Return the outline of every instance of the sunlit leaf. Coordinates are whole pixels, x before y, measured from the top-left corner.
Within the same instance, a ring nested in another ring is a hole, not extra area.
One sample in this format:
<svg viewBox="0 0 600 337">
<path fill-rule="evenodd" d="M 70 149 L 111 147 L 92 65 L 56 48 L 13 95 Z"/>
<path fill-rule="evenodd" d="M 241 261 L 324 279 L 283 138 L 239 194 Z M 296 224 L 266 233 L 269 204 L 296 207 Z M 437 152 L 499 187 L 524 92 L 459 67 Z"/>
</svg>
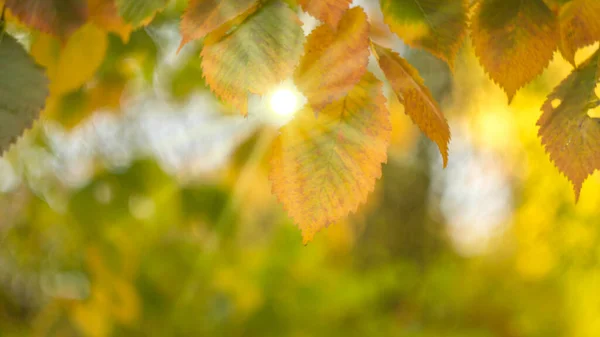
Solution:
<svg viewBox="0 0 600 337">
<path fill-rule="evenodd" d="M 315 233 L 357 209 L 360 204 L 364 203 L 369 193 L 373 191 L 376 180 L 381 176 L 381 164 L 387 161 L 387 150 L 391 133 L 389 114 L 385 106 L 385 99 L 382 93 L 382 83 L 368 72 L 359 83 L 343 98 L 331 104 L 321 111 L 317 119 L 309 107 L 297 114 L 296 119 L 281 129 L 281 133 L 275 142 L 270 175 L 273 191 L 288 213 L 301 228 L 305 244 L 311 241 Z"/>
<path fill-rule="evenodd" d="M 26 129 L 30 127 L 44 106 L 48 91 L 48 82 L 41 68 L 34 63 L 32 59 L 18 42 L 6 33 L 0 41 L 0 155 L 4 153 L 7 149 Z"/>
<path fill-rule="evenodd" d="M 128 42 L 133 28 L 131 24 L 125 22 L 121 16 L 119 15 L 115 4 L 115 0 L 88 0 L 88 4 L 90 15 L 90 19 L 99 27 L 107 31 L 112 32 L 120 36 L 122 40 L 126 43 Z"/>
<path fill-rule="evenodd" d="M 12 13 L 27 25 L 62 38 L 67 37 L 85 23 L 88 17 L 88 12 L 86 0 L 6 0 L 5 5 Z"/>
<path fill-rule="evenodd" d="M 600 1 L 594 0 L 573 0 L 561 7 L 559 16 L 560 34 L 559 49 L 564 58 L 575 66 L 575 54 L 579 48 L 581 48 L 600 40 Z"/>
<path fill-rule="evenodd" d="M 471 27 L 471 35 L 476 53 L 482 65 L 491 78 L 505 90 L 510 102 L 519 89 L 540 75 L 552 59 L 558 41 L 556 17 L 542 0 L 481 0 L 473 13 Z"/>
<path fill-rule="evenodd" d="M 448 123 L 439 106 L 416 69 L 410 65 L 407 61 L 391 50 L 374 44 L 380 66 L 390 83 L 399 100 L 405 107 L 405 111 L 426 135 L 438 145 L 445 166 L 447 165 L 448 157 L 448 144 L 450 140 L 450 131 Z"/>
<path fill-rule="evenodd" d="M 40 34 L 35 38 L 30 52 L 36 61 L 47 68 L 46 72 L 50 80 L 50 90 L 53 96 L 67 93 L 80 87 L 93 77 L 99 67 L 104 59 L 108 44 L 106 33 L 92 23 L 87 23 L 71 35 L 63 47 L 59 41 L 48 35 L 44 34 Z"/>
<path fill-rule="evenodd" d="M 587 112 L 600 105 L 600 101 L 595 91 L 597 84 L 600 80 L 600 52 L 596 52 L 583 64 L 569 75 L 548 97 L 542 108 L 543 113 L 538 123 L 540 136 L 547 152 L 558 169 L 572 182 L 577 200 L 583 183 L 595 170 L 600 169 L 600 119 L 590 117 Z"/>
<path fill-rule="evenodd" d="M 352 0 L 299 0 L 298 2 L 304 10 L 316 18 L 329 25 L 333 28 L 336 28 L 345 11 L 349 8 Z"/>
<path fill-rule="evenodd" d="M 127 22 L 137 26 L 141 24 L 145 20 L 154 16 L 156 12 L 164 8 L 167 4 L 169 0 L 115 0 L 118 11 L 122 18 Z"/>
<path fill-rule="evenodd" d="M 203 38 L 209 33 L 213 31 L 258 5 L 258 0 L 225 0 L 221 1 L 215 0 L 191 0 L 181 20 L 181 30 L 182 38 L 181 47 L 190 41 Z"/>
<path fill-rule="evenodd" d="M 462 0 L 382 0 L 381 5 L 385 22 L 389 25 L 390 29 L 411 46 L 425 49 L 448 63 L 452 69 L 454 60 L 467 30 L 467 21 L 468 1 Z"/>
<path fill-rule="evenodd" d="M 309 36 L 304 47 L 305 53 L 294 75 L 296 84 L 307 98 L 314 111 L 318 112 L 332 102 L 345 96 L 361 78 L 365 74 L 369 55 L 369 24 L 365 12 L 358 6 L 347 11 L 342 18 L 336 31 L 326 24 L 317 27 Z"/>
<path fill-rule="evenodd" d="M 235 30 L 214 44 L 205 45 L 201 53 L 202 59 L 202 67 L 207 83 L 215 94 L 241 111 L 243 115 L 247 115 L 247 93 L 264 94 L 291 75 L 301 55 L 304 36 L 300 23 L 295 13 L 285 3 L 274 1 L 267 4 L 252 15 Z"/>
</svg>

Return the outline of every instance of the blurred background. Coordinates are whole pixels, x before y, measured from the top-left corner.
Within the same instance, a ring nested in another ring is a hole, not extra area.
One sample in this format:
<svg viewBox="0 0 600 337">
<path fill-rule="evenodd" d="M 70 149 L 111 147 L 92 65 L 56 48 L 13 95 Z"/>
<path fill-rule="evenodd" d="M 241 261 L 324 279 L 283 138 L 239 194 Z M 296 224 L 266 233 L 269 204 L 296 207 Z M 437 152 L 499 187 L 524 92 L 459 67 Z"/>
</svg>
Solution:
<svg viewBox="0 0 600 337">
<path fill-rule="evenodd" d="M 544 75 L 519 92 L 510 107 L 503 92 L 485 76 L 466 40 L 454 72 L 427 53 L 408 49 L 385 29 L 375 1 L 354 1 L 368 9 L 378 41 L 401 52 L 421 73 L 448 116 L 453 133 L 448 169 L 444 169 L 435 145 L 423 137 L 386 85 L 386 93 L 393 120 L 393 141 L 381 180 L 359 212 L 317 234 L 314 241 L 304 247 L 300 233 L 271 193 L 268 178 L 270 147 L 279 127 L 292 115 L 282 117 L 267 98 L 252 98 L 247 119 L 215 99 L 203 82 L 199 54 L 201 42 L 192 43 L 176 54 L 179 43 L 178 22 L 186 1 L 175 1 L 147 27 L 133 32 L 128 42 L 113 33 L 106 36 L 106 52 L 99 67 L 80 88 L 52 96 L 41 120 L 0 161 L 0 336 L 314 336 L 499 337 L 600 336 L 600 176 L 594 175 L 585 184 L 578 205 L 568 181 L 553 167 L 539 142 L 536 125 L 544 98 L 573 68 L 558 55 Z M 39 48 L 46 39 L 13 26 L 8 29 L 43 63 Z M 318 23 L 302 14 L 307 34 Z M 577 56 L 582 60 L 594 47 Z"/>
</svg>

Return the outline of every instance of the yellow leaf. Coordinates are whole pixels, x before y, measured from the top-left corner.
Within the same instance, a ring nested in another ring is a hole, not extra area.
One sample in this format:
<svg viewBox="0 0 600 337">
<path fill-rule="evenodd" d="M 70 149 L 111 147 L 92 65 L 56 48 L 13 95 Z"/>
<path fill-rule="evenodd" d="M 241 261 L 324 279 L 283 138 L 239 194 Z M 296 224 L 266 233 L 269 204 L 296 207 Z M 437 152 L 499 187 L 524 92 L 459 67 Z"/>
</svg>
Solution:
<svg viewBox="0 0 600 337">
<path fill-rule="evenodd" d="M 88 17 L 88 10 L 86 0 L 6 0 L 5 5 L 13 14 L 27 25 L 47 33 L 52 34 L 61 38 L 65 38 L 69 36 L 86 22 Z"/>
<path fill-rule="evenodd" d="M 258 5 L 257 0 L 224 0 L 220 1 L 214 0 L 191 0 L 181 20 L 181 33 L 183 38 L 179 49 L 189 42 L 196 39 L 202 39 L 208 34 L 246 12 L 254 8 Z"/>
<path fill-rule="evenodd" d="M 294 12 L 285 4 L 279 1 L 274 1 L 267 4 L 241 24 L 235 30 L 218 41 L 205 45 L 201 53 L 202 59 L 202 68 L 207 83 L 215 94 L 241 111 L 242 115 L 247 115 L 247 93 L 264 94 L 270 91 L 273 87 L 290 76 L 301 55 L 304 36 L 299 20 Z"/>
<path fill-rule="evenodd" d="M 336 32 L 329 25 L 324 24 L 316 28 L 309 36 L 304 47 L 305 53 L 294 75 L 296 84 L 307 98 L 314 111 L 318 112 L 334 101 L 344 97 L 365 74 L 368 62 L 369 52 L 369 26 L 366 13 L 358 6 L 347 11 L 342 18 Z"/>
<path fill-rule="evenodd" d="M 447 164 L 448 158 L 448 145 L 451 136 L 448 123 L 439 106 L 417 71 L 407 61 L 391 50 L 374 44 L 380 66 L 391 85 L 400 102 L 405 106 L 405 111 L 426 135 L 438 145 L 441 154 L 443 158 L 444 168 Z"/>
<path fill-rule="evenodd" d="M 88 0 L 88 6 L 91 20 L 99 27 L 107 31 L 112 32 L 120 36 L 123 42 L 128 43 L 133 27 L 131 24 L 127 23 L 119 16 L 114 0 Z"/>
<path fill-rule="evenodd" d="M 577 69 L 572 72 L 548 97 L 542 108 L 543 113 L 538 123 L 540 136 L 547 152 L 558 169 L 570 180 L 573 185 L 576 197 L 578 200 L 583 183 L 595 170 L 600 169 L 600 119 L 589 117 L 588 111 L 600 105 L 600 100 L 594 91 L 600 78 L 600 51 L 593 55 Z"/>
<path fill-rule="evenodd" d="M 47 74 L 50 80 L 50 89 L 51 95 L 61 95 L 77 89 L 93 77 L 99 67 L 104 59 L 108 45 L 107 34 L 92 23 L 87 23 L 70 36 L 67 42 L 63 47 L 57 39 L 45 34 L 39 34 L 34 40 L 31 49 L 31 53 L 38 63 L 46 67 Z"/>
<path fill-rule="evenodd" d="M 474 12 L 471 25 L 471 35 L 476 53 L 482 65 L 491 78 L 505 90 L 510 102 L 518 90 L 541 74 L 548 65 L 557 46 L 557 24 L 555 16 L 542 0 L 481 0 Z"/>
<path fill-rule="evenodd" d="M 596 0 L 572 0 L 561 7 L 559 16 L 560 34 L 559 49 L 564 58 L 575 66 L 575 53 L 581 48 L 592 44 L 597 41 L 600 41 L 600 1 Z"/>
<path fill-rule="evenodd" d="M 321 21 L 329 25 L 333 28 L 336 28 L 345 11 L 347 10 L 352 2 L 352 0 L 299 0 L 299 3 L 303 9 L 305 11 Z"/>
<path fill-rule="evenodd" d="M 393 32 L 397 34 L 408 45 L 425 49 L 449 64 L 452 69 L 454 65 L 454 61 L 467 30 L 467 22 L 468 0 L 381 0 L 381 6 L 385 21 Z"/>
<path fill-rule="evenodd" d="M 382 84 L 371 73 L 367 73 L 359 83 L 343 98 L 331 104 L 320 112 L 318 120 L 309 107 L 300 112 L 294 120 L 284 127 L 275 142 L 271 164 L 270 179 L 272 183 L 272 190 L 288 213 L 301 228 L 305 244 L 311 241 L 315 233 L 357 209 L 360 204 L 364 203 L 369 193 L 373 191 L 376 180 L 381 177 L 381 164 L 387 161 L 387 150 L 391 135 L 391 125 L 382 90 Z"/>
</svg>

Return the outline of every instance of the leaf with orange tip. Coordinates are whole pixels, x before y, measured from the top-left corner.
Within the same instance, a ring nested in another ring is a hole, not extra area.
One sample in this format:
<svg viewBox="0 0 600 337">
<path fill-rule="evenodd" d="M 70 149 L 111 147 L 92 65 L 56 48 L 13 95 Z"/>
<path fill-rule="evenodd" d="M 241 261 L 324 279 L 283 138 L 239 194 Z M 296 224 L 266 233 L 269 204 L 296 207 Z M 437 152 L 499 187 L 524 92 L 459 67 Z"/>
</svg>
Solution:
<svg viewBox="0 0 600 337">
<path fill-rule="evenodd" d="M 290 76 L 301 55 L 304 36 L 299 20 L 294 12 L 285 4 L 279 1 L 273 1 L 258 10 L 226 36 L 213 43 L 205 45 L 201 53 L 202 59 L 202 69 L 208 85 L 215 94 L 241 111 L 242 115 L 247 115 L 247 97 L 248 93 L 261 94 L 266 94 L 276 85 Z"/>
<path fill-rule="evenodd" d="M 500 85 L 506 93 L 510 102 L 518 90 L 541 74 L 550 62 L 557 47 L 557 21 L 555 16 L 542 0 L 481 0 L 477 5 L 472 16 L 471 29 L 471 35 L 476 54 L 480 62 L 493 81 Z"/>
<path fill-rule="evenodd" d="M 345 11 L 347 10 L 352 2 L 352 0 L 298 0 L 299 3 L 303 9 L 305 11 L 321 21 L 329 25 L 333 28 L 336 28 Z"/>
<path fill-rule="evenodd" d="M 391 135 L 391 125 L 382 90 L 382 83 L 368 72 L 357 85 L 343 98 L 327 106 L 316 118 L 309 107 L 297 113 L 295 119 L 281 129 L 281 133 L 275 141 L 271 164 L 270 179 L 272 183 L 272 190 L 288 213 L 300 227 L 305 244 L 312 240 L 315 233 L 337 221 L 351 212 L 355 212 L 373 190 L 377 179 L 381 177 L 381 165 L 387 161 L 387 150 Z"/>
<path fill-rule="evenodd" d="M 5 5 L 15 16 L 25 24 L 39 30 L 65 39 L 86 22 L 88 18 L 88 10 L 86 0 L 6 0 Z"/>
<path fill-rule="evenodd" d="M 537 124 L 540 128 L 539 135 L 545 148 L 551 159 L 559 170 L 570 180 L 574 188 L 576 199 L 579 199 L 581 189 L 584 181 L 596 170 L 600 169 L 600 119 L 590 117 L 587 112 L 600 105 L 600 99 L 594 91 L 600 79 L 600 51 L 598 51 L 569 75 L 548 97 L 542 108 L 543 113 Z"/>
<path fill-rule="evenodd" d="M 426 50 L 448 63 L 451 69 L 454 65 L 454 61 L 467 30 L 468 0 L 381 0 L 381 6 L 385 21 L 393 32 L 397 34 L 404 42 L 412 47 L 418 47 Z"/>
<path fill-rule="evenodd" d="M 575 54 L 578 49 L 592 44 L 600 40 L 600 1 L 596 0 L 572 0 L 560 8 L 559 15 L 560 34 L 559 49 L 564 58 L 575 66 Z"/>
<path fill-rule="evenodd" d="M 328 24 L 323 24 L 315 29 L 308 37 L 304 47 L 305 52 L 294 75 L 295 83 L 307 98 L 314 111 L 318 112 L 332 102 L 345 96 L 364 75 L 367 68 L 369 53 L 369 26 L 366 13 L 358 6 L 347 11 L 340 21 L 337 31 L 333 30 Z"/>
<path fill-rule="evenodd" d="M 375 51 L 381 68 L 391 85 L 400 102 L 405 106 L 405 111 L 425 134 L 438 145 L 441 154 L 443 158 L 443 165 L 446 166 L 448 161 L 448 145 L 451 135 L 448 123 L 438 104 L 432 95 L 430 91 L 425 85 L 417 70 L 398 54 L 391 50 L 374 44 Z"/>
<path fill-rule="evenodd" d="M 88 0 L 88 6 L 91 20 L 99 27 L 109 32 L 112 32 L 120 36 L 123 42 L 128 43 L 130 35 L 133 30 L 133 25 L 125 22 L 119 15 L 115 4 L 115 0 Z"/>
<path fill-rule="evenodd" d="M 183 38 L 179 49 L 192 40 L 204 38 L 206 35 L 258 5 L 257 0 L 191 0 L 182 18 L 180 30 Z"/>
</svg>

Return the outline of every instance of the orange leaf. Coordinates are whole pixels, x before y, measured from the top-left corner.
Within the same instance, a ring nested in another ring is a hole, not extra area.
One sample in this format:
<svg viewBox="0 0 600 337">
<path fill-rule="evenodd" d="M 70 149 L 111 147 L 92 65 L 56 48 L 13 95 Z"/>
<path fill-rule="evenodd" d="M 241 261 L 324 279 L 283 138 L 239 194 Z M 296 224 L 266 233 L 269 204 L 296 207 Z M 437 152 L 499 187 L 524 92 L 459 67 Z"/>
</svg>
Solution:
<svg viewBox="0 0 600 337">
<path fill-rule="evenodd" d="M 448 123 L 439 106 L 416 69 L 411 66 L 407 61 L 391 50 L 374 44 L 380 66 L 391 85 L 400 102 L 405 106 L 405 111 L 426 135 L 438 145 L 441 154 L 443 158 L 443 162 L 444 168 L 447 164 L 448 158 L 448 145 L 451 136 Z"/>
<path fill-rule="evenodd" d="M 369 26 L 366 13 L 358 6 L 347 11 L 342 18 L 337 31 L 332 30 L 327 23 L 317 27 L 309 36 L 305 45 L 305 53 L 294 75 L 296 85 L 304 93 L 313 109 L 318 112 L 334 101 L 344 97 L 365 74 L 369 55 Z"/>
<path fill-rule="evenodd" d="M 112 32 L 120 36 L 123 42 L 128 43 L 130 35 L 133 30 L 133 26 L 130 24 L 125 22 L 119 15 L 114 0 L 88 0 L 88 3 L 90 18 L 96 25 L 107 31 Z"/>
<path fill-rule="evenodd" d="M 425 49 L 446 62 L 453 69 L 455 58 L 467 30 L 467 22 L 468 0 L 381 0 L 381 6 L 385 21 L 393 32 L 403 39 L 405 43 L 413 47 L 419 47 Z"/>
<path fill-rule="evenodd" d="M 505 90 L 510 102 L 518 90 L 541 74 L 550 62 L 557 47 L 557 24 L 555 16 L 542 0 L 482 0 L 476 7 L 471 26 L 471 35 L 476 53 L 482 65 L 491 78 Z"/>
<path fill-rule="evenodd" d="M 62 38 L 66 38 L 86 22 L 88 17 L 88 10 L 86 0 L 6 0 L 5 3 L 6 8 L 10 9 L 13 14 L 27 25 L 45 32 L 58 36 Z"/>
<path fill-rule="evenodd" d="M 273 192 L 302 231 L 304 243 L 311 241 L 315 233 L 357 209 L 360 204 L 364 203 L 369 193 L 373 191 L 376 180 L 381 177 L 381 164 L 387 161 L 387 149 L 391 135 L 391 125 L 382 90 L 382 83 L 368 72 L 359 83 L 343 98 L 331 104 L 322 111 L 317 120 L 309 107 L 298 113 L 296 118 L 282 129 L 279 136 L 275 142 L 270 174 Z"/>
<path fill-rule="evenodd" d="M 352 2 L 352 0 L 299 0 L 299 3 L 303 9 L 305 11 L 321 21 L 331 26 L 332 28 L 336 28 L 345 11 L 347 10 Z"/>
<path fill-rule="evenodd" d="M 265 94 L 278 84 L 290 76 L 301 55 L 304 36 L 300 22 L 295 13 L 285 3 L 275 1 L 267 4 L 251 16 L 232 32 L 213 44 L 205 44 L 201 54 L 202 58 L 202 68 L 207 83 L 215 94 L 241 111 L 243 115 L 247 115 L 247 96 L 249 92 L 257 94 Z"/>
<path fill-rule="evenodd" d="M 189 42 L 195 39 L 201 39 L 211 32 L 253 8 L 258 5 L 257 0 L 191 0 L 182 18 L 181 25 L 181 33 L 183 38 L 179 49 Z"/>
<path fill-rule="evenodd" d="M 577 200 L 578 200 L 583 183 L 595 170 L 600 169 L 600 119 L 590 117 L 587 112 L 600 105 L 600 101 L 595 92 L 596 85 L 600 80 L 600 51 L 593 55 L 577 69 L 572 72 L 548 97 L 542 108 L 543 113 L 538 123 L 540 136 L 547 152 L 558 169 L 572 182 Z"/>
<path fill-rule="evenodd" d="M 592 44 L 597 41 L 600 41 L 600 1 L 596 0 L 573 0 L 561 7 L 559 16 L 560 30 L 561 37 L 559 43 L 559 49 L 564 58 L 575 66 L 575 54 L 578 49 Z"/>
</svg>

